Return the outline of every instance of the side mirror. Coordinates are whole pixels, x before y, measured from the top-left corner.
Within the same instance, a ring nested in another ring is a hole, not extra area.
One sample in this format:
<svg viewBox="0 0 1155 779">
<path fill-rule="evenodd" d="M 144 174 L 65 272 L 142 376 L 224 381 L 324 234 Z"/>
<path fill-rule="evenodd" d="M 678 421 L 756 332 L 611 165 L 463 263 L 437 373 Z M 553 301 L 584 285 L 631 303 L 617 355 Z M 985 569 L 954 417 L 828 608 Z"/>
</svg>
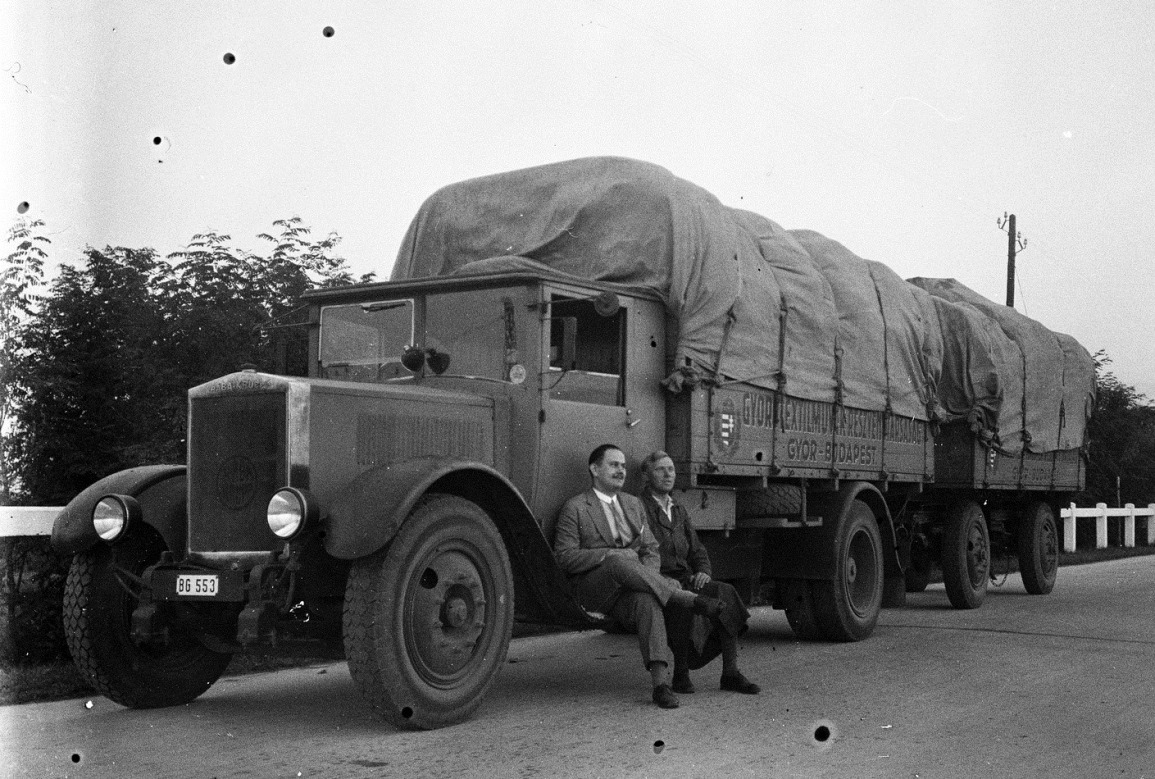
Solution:
<svg viewBox="0 0 1155 779">
<path fill-rule="evenodd" d="M 601 317 L 606 318 L 614 316 L 620 310 L 620 301 L 617 295 L 610 291 L 603 291 L 593 298 L 593 304 L 595 312 Z"/>
</svg>

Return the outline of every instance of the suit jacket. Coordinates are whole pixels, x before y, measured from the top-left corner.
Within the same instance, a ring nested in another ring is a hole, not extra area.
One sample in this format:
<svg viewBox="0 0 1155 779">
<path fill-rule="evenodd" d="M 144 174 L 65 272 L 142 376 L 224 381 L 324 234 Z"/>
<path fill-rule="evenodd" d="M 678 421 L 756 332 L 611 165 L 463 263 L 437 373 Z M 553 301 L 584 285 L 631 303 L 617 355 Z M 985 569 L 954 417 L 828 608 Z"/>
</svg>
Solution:
<svg viewBox="0 0 1155 779">
<path fill-rule="evenodd" d="M 571 498 L 562 508 L 556 524 L 554 550 L 559 567 L 576 580 L 583 604 L 599 604 L 613 597 L 617 591 L 604 576 L 586 576 L 597 570 L 606 556 L 607 551 L 618 547 L 603 511 L 600 500 L 592 488 Z M 661 561 L 657 541 L 647 526 L 645 511 L 639 498 L 619 491 L 618 500 L 634 537 L 628 548 L 636 551 L 641 562 L 655 571 L 660 571 Z"/>
<path fill-rule="evenodd" d="M 668 517 L 655 500 L 651 491 L 647 488 L 640 493 L 639 497 L 644 507 L 651 530 L 659 544 L 662 573 L 685 584 L 694 573 L 713 574 L 707 550 L 699 539 L 686 509 L 671 497 L 672 504 L 671 511 L 672 519 Z"/>
</svg>

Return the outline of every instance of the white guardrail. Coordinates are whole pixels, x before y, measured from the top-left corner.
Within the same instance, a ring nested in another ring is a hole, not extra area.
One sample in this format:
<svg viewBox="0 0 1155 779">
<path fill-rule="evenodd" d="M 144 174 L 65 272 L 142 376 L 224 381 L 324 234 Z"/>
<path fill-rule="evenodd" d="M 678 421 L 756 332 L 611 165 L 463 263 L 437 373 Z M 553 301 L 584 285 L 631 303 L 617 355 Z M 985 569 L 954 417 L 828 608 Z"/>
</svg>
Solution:
<svg viewBox="0 0 1155 779">
<path fill-rule="evenodd" d="M 1078 508 L 1073 502 L 1068 508 L 1061 510 L 1061 514 L 1064 524 L 1064 552 L 1072 552 L 1076 551 L 1076 519 L 1081 518 L 1096 518 L 1096 548 L 1105 548 L 1108 544 L 1107 521 L 1109 517 L 1122 517 L 1124 521 L 1124 547 L 1135 547 L 1135 517 L 1146 517 L 1146 546 L 1155 545 L 1155 504 L 1150 504 L 1145 508 L 1137 508 L 1132 504 L 1128 504 L 1123 508 L 1108 509 L 1105 503 L 1098 503 L 1095 508 Z"/>
<path fill-rule="evenodd" d="M 53 522 L 58 514 L 62 511 L 63 507 L 34 507 L 0 506 L 0 537 L 35 536 L 50 535 Z"/>
<path fill-rule="evenodd" d="M 1080 518 L 1096 518 L 1096 548 L 1104 548 L 1108 545 L 1107 518 L 1120 517 L 1124 519 L 1124 547 L 1135 547 L 1136 517 L 1146 517 L 1146 545 L 1155 545 L 1155 504 L 1150 504 L 1145 508 L 1136 508 L 1132 503 L 1123 508 L 1110 509 L 1103 502 L 1092 508 L 1079 508 L 1073 503 L 1060 511 L 1064 526 L 1064 552 L 1074 552 L 1076 548 L 1076 521 Z M 50 535 L 53 521 L 63 507 L 28 507 L 0 506 L 0 537 L 31 536 Z"/>
</svg>

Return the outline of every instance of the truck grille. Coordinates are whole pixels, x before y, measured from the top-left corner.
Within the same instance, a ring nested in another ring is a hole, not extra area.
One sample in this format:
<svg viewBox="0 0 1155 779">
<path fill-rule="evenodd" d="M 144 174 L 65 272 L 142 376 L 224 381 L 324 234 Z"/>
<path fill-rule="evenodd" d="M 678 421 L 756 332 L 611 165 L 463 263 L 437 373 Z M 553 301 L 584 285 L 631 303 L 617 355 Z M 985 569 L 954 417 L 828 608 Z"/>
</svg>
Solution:
<svg viewBox="0 0 1155 779">
<path fill-rule="evenodd" d="M 286 402 L 284 392 L 194 398 L 190 405 L 189 472 L 189 550 L 200 552 L 243 551 L 268 551 L 278 544 L 266 524 L 267 503 L 274 491 L 287 484 Z"/>
</svg>

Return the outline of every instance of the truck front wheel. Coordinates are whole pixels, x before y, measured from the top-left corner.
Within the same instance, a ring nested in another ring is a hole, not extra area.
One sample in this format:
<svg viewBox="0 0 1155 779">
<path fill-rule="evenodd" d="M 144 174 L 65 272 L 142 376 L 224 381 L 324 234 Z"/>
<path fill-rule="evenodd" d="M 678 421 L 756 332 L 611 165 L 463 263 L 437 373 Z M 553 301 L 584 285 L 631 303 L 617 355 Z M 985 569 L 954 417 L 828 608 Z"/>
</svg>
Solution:
<svg viewBox="0 0 1155 779">
<path fill-rule="evenodd" d="M 1031 504 L 1021 516 L 1017 535 L 1018 557 L 1020 570 L 1026 591 L 1034 596 L 1052 592 L 1057 577 L 1059 541 L 1053 511 L 1048 504 L 1040 501 Z"/>
<path fill-rule="evenodd" d="M 474 503 L 452 495 L 433 495 L 420 501 L 387 548 L 353 563 L 347 584 L 343 623 L 345 648 L 350 671 L 364 698 L 378 715 L 399 728 L 433 729 L 465 720 L 478 708 L 506 657 L 513 623 L 513 576 L 504 544 L 488 515 Z"/>
<path fill-rule="evenodd" d="M 139 601 L 134 594 L 137 578 L 149 566 L 157 562 L 165 548 L 159 536 L 148 527 L 143 527 L 140 532 L 112 546 L 101 544 L 74 557 L 65 586 L 63 617 L 67 643 L 77 668 L 96 690 L 116 703 L 133 708 L 148 708 L 179 705 L 195 699 L 217 680 L 229 663 L 232 654 L 213 652 L 176 625 L 168 626 L 168 641 L 155 644 L 135 644 L 131 637 L 131 616 Z"/>
<path fill-rule="evenodd" d="M 834 535 L 835 579 L 812 582 L 815 615 L 821 634 L 831 641 L 858 641 L 867 638 L 876 626 L 882 604 L 884 571 L 881 536 L 873 511 L 862 501 L 854 500 L 840 518 Z"/>
<path fill-rule="evenodd" d="M 981 605 L 986 596 L 990 567 L 990 542 L 986 522 L 981 508 L 973 501 L 961 501 L 949 509 L 943 533 L 941 563 L 944 583 L 950 603 L 957 609 L 974 609 Z"/>
</svg>

